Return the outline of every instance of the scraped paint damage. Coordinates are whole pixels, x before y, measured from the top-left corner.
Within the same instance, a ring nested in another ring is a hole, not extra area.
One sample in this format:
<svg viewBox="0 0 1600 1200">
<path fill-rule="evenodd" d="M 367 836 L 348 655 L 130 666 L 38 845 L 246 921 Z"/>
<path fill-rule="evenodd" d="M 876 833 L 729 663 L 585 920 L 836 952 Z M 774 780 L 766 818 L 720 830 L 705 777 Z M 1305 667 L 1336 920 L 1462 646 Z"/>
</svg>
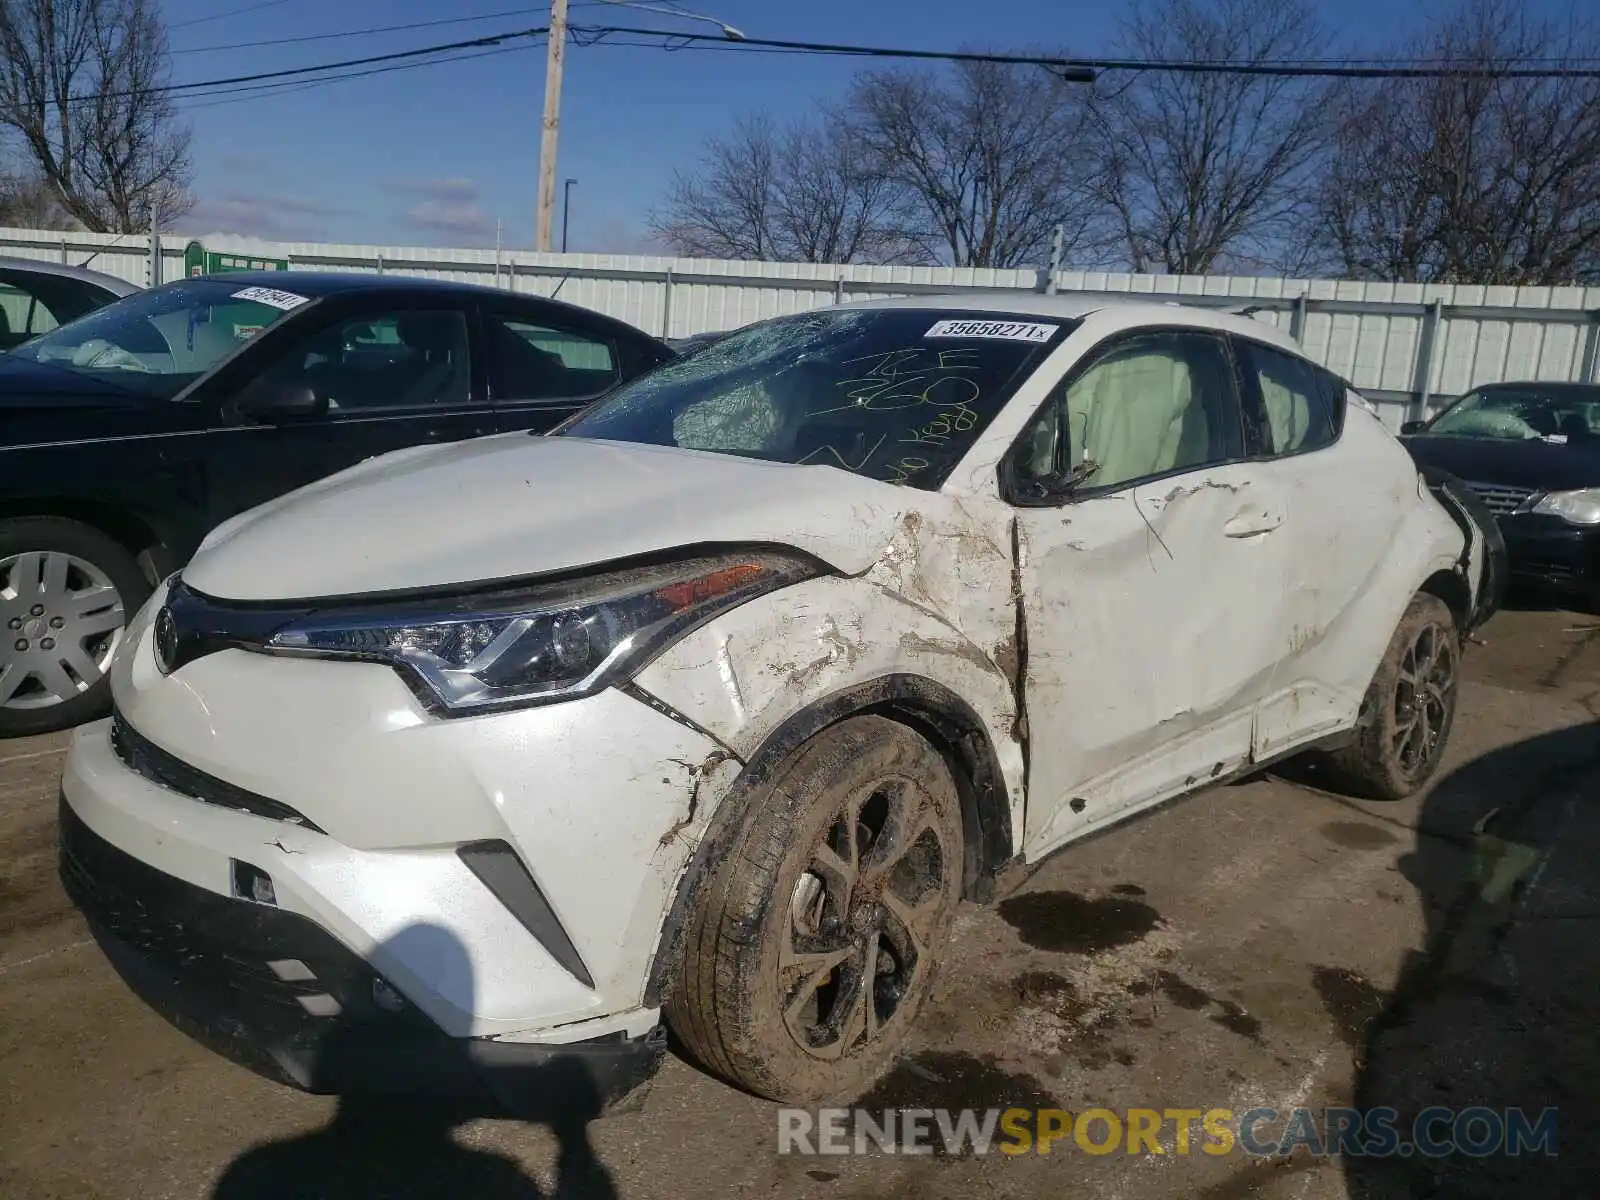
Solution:
<svg viewBox="0 0 1600 1200">
<path fill-rule="evenodd" d="M 1012 510 L 998 500 L 925 493 L 893 517 L 842 530 L 840 537 L 882 539 L 864 571 L 822 575 L 734 609 L 673 645 L 636 677 L 637 686 L 672 711 L 694 714 L 694 721 L 734 755 L 748 759 L 783 722 L 815 700 L 891 675 L 922 677 L 965 699 L 977 716 L 1000 765 L 1007 805 L 1017 826 L 1024 817 L 1026 720 L 1018 714 L 1026 668 L 1025 621 L 1019 614 L 1017 543 Z M 704 787 L 697 802 L 702 810 L 716 803 Z"/>
<path fill-rule="evenodd" d="M 1013 733 L 1022 753 L 1024 793 L 1027 791 L 1031 733 L 1028 718 L 1027 696 L 1028 688 L 1028 634 L 1025 590 L 1022 580 L 1024 556 L 1021 526 L 1014 516 L 1010 524 L 1012 554 L 1011 599 L 1014 612 L 1014 628 L 1008 647 L 1009 669 L 1007 673 L 1013 691 L 1015 707 Z"/>
<path fill-rule="evenodd" d="M 689 774 L 690 786 L 686 809 L 682 817 L 676 820 L 659 839 L 659 845 L 666 846 L 694 823 L 699 807 L 702 786 L 704 782 L 721 764 L 735 757 L 723 749 L 711 752 L 702 762 L 693 763 L 678 759 L 670 760 Z"/>
</svg>

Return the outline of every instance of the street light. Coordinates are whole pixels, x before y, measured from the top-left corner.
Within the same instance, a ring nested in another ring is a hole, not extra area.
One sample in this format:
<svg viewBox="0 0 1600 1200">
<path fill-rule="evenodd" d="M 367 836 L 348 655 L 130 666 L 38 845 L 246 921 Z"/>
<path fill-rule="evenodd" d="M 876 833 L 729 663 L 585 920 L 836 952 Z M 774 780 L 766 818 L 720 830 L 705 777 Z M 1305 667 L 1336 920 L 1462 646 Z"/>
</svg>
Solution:
<svg viewBox="0 0 1600 1200">
<path fill-rule="evenodd" d="M 561 248 L 563 253 L 567 252 L 570 211 L 570 190 L 578 181 L 574 178 L 568 178 L 564 180 L 563 195 L 563 211 Z"/>
</svg>

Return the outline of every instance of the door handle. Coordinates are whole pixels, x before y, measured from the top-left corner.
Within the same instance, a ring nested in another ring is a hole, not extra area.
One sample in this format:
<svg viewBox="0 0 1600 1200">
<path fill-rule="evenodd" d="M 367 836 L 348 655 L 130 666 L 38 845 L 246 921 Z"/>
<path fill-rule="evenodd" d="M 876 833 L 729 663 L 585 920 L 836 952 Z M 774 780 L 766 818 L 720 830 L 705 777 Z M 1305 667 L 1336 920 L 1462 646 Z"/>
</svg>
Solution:
<svg viewBox="0 0 1600 1200">
<path fill-rule="evenodd" d="M 1272 532 L 1281 526 L 1283 518 L 1281 512 L 1270 509 L 1252 508 L 1237 514 L 1224 525 L 1223 532 L 1226 537 L 1236 539 L 1248 538 L 1262 535 Z"/>
</svg>

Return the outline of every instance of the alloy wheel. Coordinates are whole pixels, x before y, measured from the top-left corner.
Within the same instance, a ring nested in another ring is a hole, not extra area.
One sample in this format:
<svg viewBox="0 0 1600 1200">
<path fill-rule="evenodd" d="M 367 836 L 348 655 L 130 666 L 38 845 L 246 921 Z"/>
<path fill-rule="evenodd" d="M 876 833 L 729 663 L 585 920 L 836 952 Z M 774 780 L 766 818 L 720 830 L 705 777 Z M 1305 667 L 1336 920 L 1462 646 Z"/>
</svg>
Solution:
<svg viewBox="0 0 1600 1200">
<path fill-rule="evenodd" d="M 944 845 L 929 796 L 916 781 L 896 775 L 858 789 L 845 799 L 836 818 L 815 846 L 790 895 L 778 965 L 785 1022 L 792 1037 L 810 1056 L 831 1061 L 881 1037 L 896 1021 L 903 1000 L 914 992 L 933 965 L 928 949 L 943 908 L 946 872 L 956 869 L 950 849 Z"/>
<path fill-rule="evenodd" d="M 123 599 L 106 572 L 87 560 L 60 551 L 29 551 L 0 559 L 0 709 L 39 709 L 63 703 L 82 695 L 104 677 L 126 622 Z"/>
<path fill-rule="evenodd" d="M 1430 622 L 1421 628 L 1402 658 L 1396 687 L 1393 749 L 1401 770 L 1413 778 L 1431 764 L 1441 748 L 1449 724 L 1457 675 L 1455 643 L 1449 632 Z"/>
</svg>

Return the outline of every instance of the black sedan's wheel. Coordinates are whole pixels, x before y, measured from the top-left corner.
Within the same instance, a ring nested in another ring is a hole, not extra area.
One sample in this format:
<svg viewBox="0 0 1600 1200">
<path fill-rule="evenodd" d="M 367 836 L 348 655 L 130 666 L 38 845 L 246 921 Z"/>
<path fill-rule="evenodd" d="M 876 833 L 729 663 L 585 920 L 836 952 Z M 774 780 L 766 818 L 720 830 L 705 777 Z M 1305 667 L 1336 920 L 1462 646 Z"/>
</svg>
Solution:
<svg viewBox="0 0 1600 1200">
<path fill-rule="evenodd" d="M 1395 800 L 1408 797 L 1428 782 L 1440 764 L 1456 711 L 1460 655 L 1459 637 L 1451 610 L 1437 598 L 1423 593 L 1415 597 L 1395 631 L 1387 651 L 1364 700 L 1361 725 L 1354 743 L 1330 756 L 1341 783 L 1354 793 L 1376 799 Z"/>
<path fill-rule="evenodd" d="M 912 730 L 882 717 L 860 717 L 832 726 L 806 744 L 749 807 L 688 928 L 685 956 L 668 1004 L 668 1020 L 691 1052 L 709 1067 L 755 1093 L 794 1104 L 849 1097 L 869 1084 L 897 1050 L 927 993 L 960 896 L 962 853 L 960 803 L 954 780 L 938 751 Z"/>
<path fill-rule="evenodd" d="M 130 554 L 110 538 L 80 523 L 56 518 L 23 518 L 0 521 L 0 737 L 33 734 L 66 728 L 103 713 L 109 707 L 110 691 L 106 674 L 129 615 L 146 597 L 150 588 Z"/>
</svg>

